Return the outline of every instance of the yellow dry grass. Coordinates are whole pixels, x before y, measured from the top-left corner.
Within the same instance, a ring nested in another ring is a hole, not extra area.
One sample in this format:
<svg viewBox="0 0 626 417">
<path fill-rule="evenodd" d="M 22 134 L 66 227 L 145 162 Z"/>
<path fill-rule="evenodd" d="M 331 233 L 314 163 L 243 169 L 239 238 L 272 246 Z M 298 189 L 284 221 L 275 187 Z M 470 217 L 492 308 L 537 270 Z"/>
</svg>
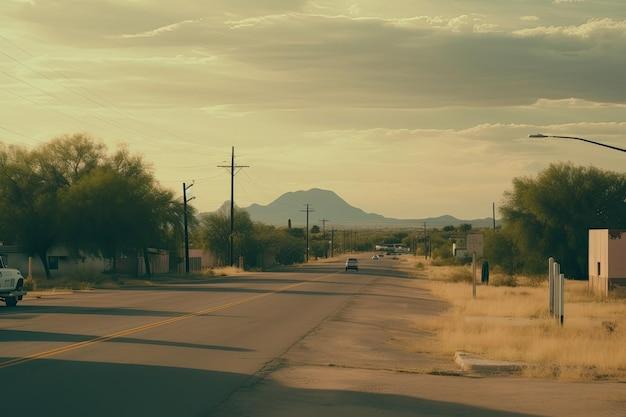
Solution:
<svg viewBox="0 0 626 417">
<path fill-rule="evenodd" d="M 471 284 L 464 282 L 451 282 L 459 274 L 465 274 L 463 267 L 440 267 L 426 266 L 421 275 L 433 279 L 428 284 L 434 295 L 449 302 L 451 306 L 447 313 L 427 323 L 421 322 L 420 326 L 436 332 L 438 336 L 431 349 L 446 353 L 462 350 L 478 354 L 491 359 L 519 361 L 529 364 L 525 371 L 528 376 L 548 376 L 566 379 L 626 379 L 626 300 L 616 298 L 604 300 L 589 295 L 586 282 L 566 281 L 565 324 L 562 328 L 549 315 L 547 309 L 548 301 L 547 286 L 531 277 L 520 277 L 516 287 L 477 286 L 477 299 L 472 298 Z"/>
<path fill-rule="evenodd" d="M 209 270 L 210 275 L 215 276 L 231 276 L 240 274 L 246 272 L 242 269 L 237 267 L 229 266 L 225 266 L 227 267 L 223 267 L 213 268 Z"/>
</svg>

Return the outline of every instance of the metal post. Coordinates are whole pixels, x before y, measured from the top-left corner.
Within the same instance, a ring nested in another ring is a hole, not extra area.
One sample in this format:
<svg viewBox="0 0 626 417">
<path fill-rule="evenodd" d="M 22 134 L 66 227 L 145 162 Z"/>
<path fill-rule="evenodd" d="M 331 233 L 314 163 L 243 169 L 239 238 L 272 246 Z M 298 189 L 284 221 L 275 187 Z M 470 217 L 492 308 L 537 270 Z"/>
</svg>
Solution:
<svg viewBox="0 0 626 417">
<path fill-rule="evenodd" d="M 32 258 L 30 255 L 28 258 L 28 278 L 31 279 L 32 279 Z"/>
<path fill-rule="evenodd" d="M 560 301 L 559 306 L 559 317 L 560 325 L 563 326 L 564 322 L 564 306 L 565 278 L 564 274 L 560 274 L 559 279 L 560 283 L 559 284 Z"/>
<path fill-rule="evenodd" d="M 476 254 L 477 253 L 473 252 L 472 257 L 472 291 L 473 297 L 475 300 L 476 296 Z"/>
<path fill-rule="evenodd" d="M 553 316 L 556 316 L 557 302 L 558 302 L 556 285 L 560 275 L 560 265 L 557 261 L 554 264 L 552 287 L 552 297 L 551 312 Z"/>
<path fill-rule="evenodd" d="M 552 302 L 553 298 L 553 284 L 554 264 L 555 262 L 553 257 L 548 258 L 548 277 L 549 299 L 549 313 L 553 315 L 553 306 Z"/>
</svg>

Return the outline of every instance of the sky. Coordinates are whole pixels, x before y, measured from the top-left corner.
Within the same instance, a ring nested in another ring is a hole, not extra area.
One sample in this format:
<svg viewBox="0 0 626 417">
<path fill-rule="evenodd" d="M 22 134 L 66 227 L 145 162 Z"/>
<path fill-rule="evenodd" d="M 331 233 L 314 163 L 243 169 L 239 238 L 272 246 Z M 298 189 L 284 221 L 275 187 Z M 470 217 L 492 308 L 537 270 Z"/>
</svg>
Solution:
<svg viewBox="0 0 626 417">
<path fill-rule="evenodd" d="M 529 133 L 583 136 L 626 148 L 626 9 L 622 0 L 211 0 L 1 0 L 0 9 L 0 142 L 31 147 L 65 133 L 86 132 L 113 149 L 125 145 L 151 162 L 158 181 L 179 193 L 182 181 L 194 181 L 194 204 L 200 211 L 213 210 L 229 197 L 229 175 L 221 166 L 229 160 L 231 146 L 236 146 L 237 162 L 250 166 L 236 176 L 236 203 L 241 206 L 268 203 L 285 192 L 317 187 L 333 190 L 359 208 L 393 217 L 414 218 L 451 214 L 461 218 L 489 217 L 493 200 L 499 204 L 514 177 L 534 175 L 556 160 L 623 171 L 625 155 L 571 140 L 529 140 Z"/>
</svg>

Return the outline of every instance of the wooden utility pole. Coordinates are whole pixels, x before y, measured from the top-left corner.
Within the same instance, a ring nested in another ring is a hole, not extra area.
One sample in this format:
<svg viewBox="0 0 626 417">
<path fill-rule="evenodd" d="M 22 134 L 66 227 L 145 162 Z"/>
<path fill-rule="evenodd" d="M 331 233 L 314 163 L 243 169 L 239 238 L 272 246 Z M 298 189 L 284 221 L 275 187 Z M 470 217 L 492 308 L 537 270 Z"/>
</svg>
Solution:
<svg viewBox="0 0 626 417">
<path fill-rule="evenodd" d="M 495 202 L 492 203 L 492 204 L 493 228 L 494 232 L 496 229 L 496 224 L 495 207 Z"/>
<path fill-rule="evenodd" d="M 188 220 L 188 202 L 196 198 L 195 197 L 187 198 L 187 191 L 195 184 L 192 182 L 193 183 L 187 186 L 186 183 L 183 183 L 183 191 L 184 213 L 184 245 L 185 271 L 186 275 L 190 273 L 189 248 L 189 243 Z"/>
<path fill-rule="evenodd" d="M 230 203 L 230 225 L 229 248 L 229 258 L 231 266 L 235 266 L 234 259 L 234 192 L 235 176 L 242 168 L 247 168 L 250 166 L 244 165 L 235 165 L 235 156 L 234 147 L 233 145 L 231 155 L 231 161 L 230 165 L 221 165 L 217 167 L 230 169 L 231 184 Z"/>
<path fill-rule="evenodd" d="M 310 204 L 306 203 L 306 209 L 304 210 L 299 210 L 302 212 L 306 212 L 306 242 L 305 259 L 308 264 L 309 258 L 309 215 L 310 213 L 316 211 L 310 208 Z"/>
<path fill-rule="evenodd" d="M 329 220 L 324 218 L 320 220 L 322 223 L 322 235 L 323 233 L 322 239 L 324 243 L 324 255 L 326 259 L 328 257 L 328 253 L 327 246 L 325 230 L 326 230 L 326 224 Z"/>
</svg>

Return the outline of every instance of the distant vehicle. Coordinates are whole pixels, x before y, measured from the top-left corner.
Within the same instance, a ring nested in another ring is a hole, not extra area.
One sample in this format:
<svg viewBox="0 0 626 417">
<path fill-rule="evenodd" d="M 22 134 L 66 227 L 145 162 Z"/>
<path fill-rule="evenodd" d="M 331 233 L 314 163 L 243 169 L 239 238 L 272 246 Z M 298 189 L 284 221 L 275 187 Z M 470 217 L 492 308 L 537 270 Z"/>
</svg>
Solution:
<svg viewBox="0 0 626 417">
<path fill-rule="evenodd" d="M 1 257 L 0 258 L 0 300 L 2 300 L 6 303 L 7 307 L 12 307 L 16 306 L 18 301 L 21 300 L 26 293 L 24 289 L 24 279 L 19 270 L 6 267 Z"/>
<path fill-rule="evenodd" d="M 409 253 L 411 249 L 399 243 L 394 243 L 396 244 L 391 244 L 375 245 L 375 249 L 376 251 L 380 251 L 387 252 L 387 254 L 394 253 L 392 254 L 399 253 Z"/>
<path fill-rule="evenodd" d="M 358 260 L 355 258 L 348 258 L 348 259 L 345 264 L 345 270 L 347 271 L 352 269 L 353 270 L 358 271 Z"/>
<path fill-rule="evenodd" d="M 374 260 L 378 260 L 381 258 L 377 255 L 373 255 L 371 259 Z"/>
</svg>

